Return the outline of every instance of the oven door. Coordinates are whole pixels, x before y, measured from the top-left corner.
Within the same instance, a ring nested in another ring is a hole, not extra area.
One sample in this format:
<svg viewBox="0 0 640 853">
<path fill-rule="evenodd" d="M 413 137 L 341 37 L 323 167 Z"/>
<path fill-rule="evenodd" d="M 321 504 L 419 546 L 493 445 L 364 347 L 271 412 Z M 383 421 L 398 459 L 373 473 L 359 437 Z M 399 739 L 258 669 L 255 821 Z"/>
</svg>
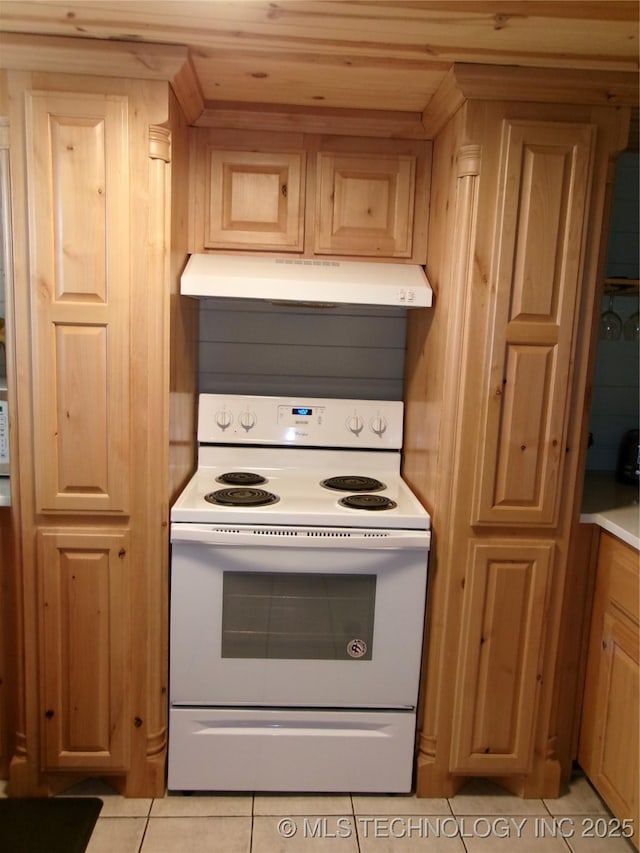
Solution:
<svg viewBox="0 0 640 853">
<path fill-rule="evenodd" d="M 332 528 L 242 527 L 186 523 L 172 525 L 170 694 L 172 706 L 224 705 L 286 707 L 412 708 L 416 706 L 422 645 L 429 538 L 428 531 L 365 530 Z"/>
</svg>

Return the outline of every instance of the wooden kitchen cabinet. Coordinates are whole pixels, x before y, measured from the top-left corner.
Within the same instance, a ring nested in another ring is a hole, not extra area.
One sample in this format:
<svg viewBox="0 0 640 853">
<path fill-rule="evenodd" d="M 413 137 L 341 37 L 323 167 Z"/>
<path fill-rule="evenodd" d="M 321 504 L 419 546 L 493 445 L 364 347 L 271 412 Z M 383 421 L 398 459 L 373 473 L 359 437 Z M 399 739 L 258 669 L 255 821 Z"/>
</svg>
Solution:
<svg viewBox="0 0 640 853">
<path fill-rule="evenodd" d="M 558 721 L 562 690 L 557 668 L 563 608 L 572 591 L 566 586 L 568 545 L 573 519 L 577 517 L 576 486 L 586 425 L 583 406 L 596 297 L 610 162 L 625 145 L 629 111 L 600 107 L 553 104 L 554 79 L 548 76 L 548 93 L 531 104 L 526 87 L 475 69 L 473 75 L 461 73 L 458 92 L 445 119 L 446 90 L 424 122 L 435 124 L 431 195 L 432 205 L 427 272 L 436 292 L 434 310 L 408 313 L 405 377 L 405 436 L 403 474 L 432 515 L 435 534 L 431 557 L 416 785 L 418 796 L 452 796 L 469 776 L 490 777 L 520 796 L 557 797 L 562 775 L 558 752 Z"/>
<path fill-rule="evenodd" d="M 320 152 L 317 161 L 317 182 L 316 225 L 314 233 L 314 254 L 354 255 L 405 258 L 411 256 L 412 246 L 416 157 L 408 155 L 369 156 Z"/>
<path fill-rule="evenodd" d="M 206 154 L 205 201 L 205 249 L 254 249 L 302 252 L 305 181 L 305 152 L 282 152 L 230 151 L 207 147 Z"/>
<path fill-rule="evenodd" d="M 476 775 L 494 767 L 500 772 L 523 773 L 528 769 L 534 728 L 538 681 L 541 667 L 541 640 L 554 552 L 553 542 L 502 541 L 472 543 L 462 605 L 462 619 L 452 734 L 451 771 Z"/>
<path fill-rule="evenodd" d="M 172 369 L 175 346 L 170 347 L 169 318 L 181 310 L 179 279 L 187 248 L 186 205 L 176 204 L 177 222 L 171 222 L 172 181 L 186 182 L 188 141 L 183 119 L 166 82 L 10 71 L 4 80 L 10 128 L 14 275 L 11 282 L 14 311 L 17 414 L 15 436 L 19 452 L 11 468 L 17 484 L 16 649 L 15 747 L 9 766 L 10 794 L 29 796 L 52 794 L 89 775 L 102 775 L 125 796 L 161 796 L 164 792 L 167 737 L 167 623 L 168 505 L 192 467 L 184 434 L 192 432 L 193 371 L 186 365 L 198 346 L 193 311 L 176 320 L 183 370 Z M 169 399 L 173 389 L 182 394 L 180 411 L 174 406 L 171 432 Z M 170 448 L 180 438 L 180 461 Z"/>
<path fill-rule="evenodd" d="M 491 351 L 485 381 L 473 521 L 477 525 L 524 524 L 556 526 L 568 412 L 566 402 L 571 373 L 571 355 L 574 330 L 571 322 L 580 281 L 582 257 L 580 248 L 590 188 L 589 169 L 593 146 L 593 128 L 587 125 L 508 120 L 503 121 L 492 275 L 496 288 L 489 334 Z"/>
<path fill-rule="evenodd" d="M 126 660 L 130 649 L 130 615 L 127 591 L 130 572 L 128 531 L 109 532 L 77 531 L 63 529 L 39 529 L 37 539 L 40 581 L 39 608 L 42 615 L 41 632 L 41 710 L 43 722 L 43 764 L 46 769 L 127 770 L 129 762 L 127 724 L 130 714 L 130 675 Z"/>
<path fill-rule="evenodd" d="M 300 133 L 265 133 L 258 135 L 247 132 L 192 128 L 191 203 L 190 223 L 192 251 L 236 250 L 295 252 L 306 257 L 331 255 L 340 257 L 393 259 L 425 263 L 431 144 L 426 141 L 323 136 Z"/>
<path fill-rule="evenodd" d="M 578 760 L 593 784 L 615 816 L 621 820 L 633 820 L 636 831 L 634 844 L 638 846 L 639 807 L 640 705 L 640 568 L 638 551 L 608 533 L 600 531 L 596 580 L 591 621 Z"/>
<path fill-rule="evenodd" d="M 39 286 L 32 290 L 33 386 L 35 418 L 33 439 L 34 455 L 41 461 L 35 470 L 36 506 L 41 513 L 53 510 L 127 512 L 129 504 L 129 401 L 127 395 L 113 392 L 127 383 L 129 368 L 130 223 L 128 197 L 130 181 L 126 98 L 99 94 L 39 91 L 25 93 L 26 171 L 30 217 L 30 258 L 32 273 Z"/>
<path fill-rule="evenodd" d="M 14 599 L 13 581 L 14 553 L 13 542 L 14 536 L 11 507 L 0 506 L 0 775 L 5 779 L 7 778 L 11 751 L 10 747 L 12 736 L 12 696 L 15 689 L 15 676 L 16 662 L 13 655 Z"/>
</svg>

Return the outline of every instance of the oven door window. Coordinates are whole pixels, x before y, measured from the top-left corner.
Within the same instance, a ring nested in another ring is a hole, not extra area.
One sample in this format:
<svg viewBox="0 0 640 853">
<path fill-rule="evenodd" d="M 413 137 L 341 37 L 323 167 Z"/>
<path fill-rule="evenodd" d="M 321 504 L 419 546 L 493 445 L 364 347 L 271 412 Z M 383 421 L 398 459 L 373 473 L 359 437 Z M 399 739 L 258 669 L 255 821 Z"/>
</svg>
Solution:
<svg viewBox="0 0 640 853">
<path fill-rule="evenodd" d="M 240 572 L 225 572 L 223 576 L 222 658 L 325 660 L 371 660 L 373 651 L 374 618 L 376 587 L 376 575 Z"/>
</svg>

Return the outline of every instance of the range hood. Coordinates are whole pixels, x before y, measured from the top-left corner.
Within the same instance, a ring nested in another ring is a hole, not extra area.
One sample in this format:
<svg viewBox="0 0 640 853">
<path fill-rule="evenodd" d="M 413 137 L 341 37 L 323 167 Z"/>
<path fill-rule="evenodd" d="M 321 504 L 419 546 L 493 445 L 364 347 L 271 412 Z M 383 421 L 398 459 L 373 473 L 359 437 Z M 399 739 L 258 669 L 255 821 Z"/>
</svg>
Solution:
<svg viewBox="0 0 640 853">
<path fill-rule="evenodd" d="M 360 262 L 320 259 L 280 258 L 223 254 L 192 254 L 181 277 L 181 293 L 189 296 L 256 299 L 274 302 L 312 303 L 320 305 L 351 304 L 409 307 L 424 307 L 432 305 L 432 290 L 421 266 L 406 264 Z"/>
</svg>

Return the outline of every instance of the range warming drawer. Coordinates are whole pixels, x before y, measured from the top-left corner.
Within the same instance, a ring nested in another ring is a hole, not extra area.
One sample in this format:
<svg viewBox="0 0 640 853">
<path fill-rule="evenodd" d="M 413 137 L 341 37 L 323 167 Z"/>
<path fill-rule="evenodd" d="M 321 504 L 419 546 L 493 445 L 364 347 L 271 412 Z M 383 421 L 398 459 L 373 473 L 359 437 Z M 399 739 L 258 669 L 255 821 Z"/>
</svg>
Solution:
<svg viewBox="0 0 640 853">
<path fill-rule="evenodd" d="M 271 791 L 324 791 L 405 793 L 411 791 L 416 719 L 414 712 L 368 712 L 256 709 L 172 708 L 170 713 L 168 786 L 170 790 Z"/>
</svg>

